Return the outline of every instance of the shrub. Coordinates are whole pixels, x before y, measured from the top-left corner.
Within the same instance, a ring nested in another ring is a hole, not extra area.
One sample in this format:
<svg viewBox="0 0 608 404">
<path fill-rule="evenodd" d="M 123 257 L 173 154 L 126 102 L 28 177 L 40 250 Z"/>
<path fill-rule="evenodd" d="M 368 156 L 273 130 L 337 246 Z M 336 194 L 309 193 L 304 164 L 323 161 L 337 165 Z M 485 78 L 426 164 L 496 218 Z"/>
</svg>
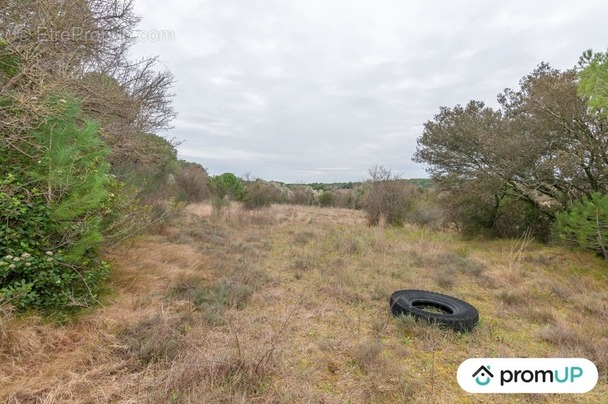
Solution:
<svg viewBox="0 0 608 404">
<path fill-rule="evenodd" d="M 256 209 L 270 206 L 274 199 L 276 199 L 276 189 L 273 185 L 261 180 L 257 180 L 247 184 L 243 201 L 243 207 L 246 209 Z"/>
<path fill-rule="evenodd" d="M 439 195 L 435 188 L 425 187 L 419 185 L 415 185 L 408 199 L 408 210 L 406 220 L 417 225 L 434 229 L 442 228 L 445 224 L 445 213 L 439 203 Z M 412 183 L 408 180 L 410 184 Z"/>
<path fill-rule="evenodd" d="M 221 197 L 225 197 L 235 201 L 241 201 L 245 194 L 245 189 L 242 180 L 237 177 L 231 173 L 224 173 L 224 174 L 213 177 L 211 181 L 212 190 L 217 196 Z"/>
<path fill-rule="evenodd" d="M 548 216 L 542 213 L 539 209 L 527 202 L 513 198 L 504 198 L 497 212 L 494 224 L 494 228 L 500 237 L 509 238 L 516 238 L 528 233 L 537 240 L 543 242 L 549 242 L 552 236 L 554 228 L 554 221 Z"/>
<path fill-rule="evenodd" d="M 309 206 L 313 204 L 315 200 L 315 195 L 314 191 L 311 186 L 303 185 L 296 185 L 291 187 L 291 198 L 290 202 L 294 204 L 300 205 Z"/>
<path fill-rule="evenodd" d="M 175 175 L 175 182 L 179 189 L 178 192 L 178 197 L 187 202 L 199 202 L 208 198 L 210 194 L 209 185 L 209 177 L 206 170 L 200 164 L 187 162 L 183 162 L 181 168 Z"/>
<path fill-rule="evenodd" d="M 337 189 L 333 191 L 332 190 L 333 206 L 343 208 L 350 208 L 352 205 L 352 198 L 351 198 L 353 191 L 352 189 Z"/>
<path fill-rule="evenodd" d="M 136 323 L 130 325 L 118 333 L 118 337 L 123 344 L 127 357 L 131 357 L 137 361 L 139 365 L 146 365 L 158 362 L 174 360 L 178 355 L 184 344 L 183 330 L 187 328 L 188 323 L 186 318 L 179 319 L 175 318 L 164 318 L 157 314 L 151 317 L 139 319 Z"/>
<path fill-rule="evenodd" d="M 557 215 L 558 227 L 563 239 L 576 244 L 584 248 L 590 249 L 595 251 L 608 261 L 608 195 L 602 195 L 598 193 L 593 193 L 591 198 L 574 204 L 568 212 L 562 212 Z"/>
<path fill-rule="evenodd" d="M 145 156 L 138 153 L 127 154 L 124 149 L 119 152 L 120 158 L 114 156 L 110 171 L 119 181 L 124 183 L 126 189 L 132 189 L 136 191 L 138 202 L 142 204 L 153 205 L 177 196 L 187 199 L 183 190 L 177 178 L 180 173 L 180 165 L 177 159 L 177 152 L 173 143 L 160 136 L 147 133 L 140 133 L 133 136 L 133 142 L 146 151 Z M 113 149 L 112 155 L 116 154 Z"/>
<path fill-rule="evenodd" d="M 183 208 L 183 204 L 174 200 L 162 201 L 157 201 L 152 204 L 141 203 L 139 189 L 128 187 L 123 183 L 111 177 L 110 186 L 110 197 L 107 202 L 102 224 L 103 247 L 107 249 L 121 244 L 124 240 L 150 230 L 157 231 L 162 231 L 168 219 L 174 216 Z"/>
<path fill-rule="evenodd" d="M 401 180 L 398 176 L 392 174 L 391 170 L 380 166 L 376 166 L 369 170 L 370 179 L 367 182 L 366 190 L 362 200 L 362 205 L 368 216 L 368 223 L 371 225 L 378 225 L 381 220 L 385 220 L 387 224 L 402 226 L 408 211 L 408 206 L 412 203 L 409 199 L 411 188 L 405 180 Z"/>
<path fill-rule="evenodd" d="M 190 300 L 195 308 L 202 312 L 202 318 L 207 323 L 211 325 L 220 325 L 224 324 L 223 315 L 224 311 L 229 308 L 242 309 L 246 306 L 254 292 L 254 287 L 246 283 L 237 281 L 228 280 L 224 280 L 211 285 L 204 285 L 200 278 L 187 278 L 181 280 L 171 288 L 170 293 L 173 297 Z"/>
<path fill-rule="evenodd" d="M 3 150 L 2 173 L 4 178 L 0 183 L 0 300 L 9 302 L 20 309 L 50 307 L 63 309 L 69 306 L 89 304 L 94 299 L 101 282 L 108 274 L 108 265 L 96 258 L 102 238 L 102 222 L 110 196 L 108 189 L 109 183 L 107 157 L 109 152 L 99 137 L 96 124 L 87 121 L 83 125 L 78 103 L 72 100 L 60 99 L 49 103 L 56 113 L 31 134 L 37 154 L 35 162 L 23 154 L 15 151 Z"/>
<path fill-rule="evenodd" d="M 333 206 L 334 201 L 334 197 L 331 191 L 324 191 L 319 195 L 318 199 L 320 207 L 328 207 Z"/>
<path fill-rule="evenodd" d="M 370 187 L 370 182 L 364 183 L 354 188 L 351 194 L 350 201 L 350 207 L 358 210 L 363 209 L 363 205 L 365 197 L 365 195 Z"/>
</svg>

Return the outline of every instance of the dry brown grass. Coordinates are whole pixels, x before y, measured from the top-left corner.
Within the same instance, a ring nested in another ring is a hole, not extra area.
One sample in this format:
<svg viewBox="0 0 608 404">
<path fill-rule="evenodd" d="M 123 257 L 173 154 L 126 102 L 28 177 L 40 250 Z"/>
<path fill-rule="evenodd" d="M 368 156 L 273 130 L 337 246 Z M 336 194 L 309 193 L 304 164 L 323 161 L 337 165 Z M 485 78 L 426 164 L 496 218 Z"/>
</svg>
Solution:
<svg viewBox="0 0 608 404">
<path fill-rule="evenodd" d="M 0 309 L 0 400 L 8 403 L 31 402 L 177 402 L 182 403 L 253 402 L 489 402 L 601 402 L 608 394 L 607 276 L 602 262 L 591 256 L 537 244 L 529 240 L 480 242 L 459 240 L 455 235 L 410 226 L 400 229 L 367 227 L 362 212 L 310 207 L 278 206 L 257 211 L 241 211 L 236 205 L 217 216 L 208 205 L 192 205 L 162 233 L 129 242 L 108 256 L 115 266 L 110 285 L 114 291 L 103 306 L 60 327 L 33 316 L 15 317 L 8 307 Z M 583 356 L 597 363 L 601 380 L 592 392 L 583 396 L 476 396 L 462 392 L 455 380 L 458 364 L 470 357 L 520 357 Z M 478 307 L 482 320 L 472 334 L 458 334 L 407 319 L 393 319 L 388 313 L 388 296 L 395 290 L 408 288 L 432 290 L 463 298 Z"/>
</svg>

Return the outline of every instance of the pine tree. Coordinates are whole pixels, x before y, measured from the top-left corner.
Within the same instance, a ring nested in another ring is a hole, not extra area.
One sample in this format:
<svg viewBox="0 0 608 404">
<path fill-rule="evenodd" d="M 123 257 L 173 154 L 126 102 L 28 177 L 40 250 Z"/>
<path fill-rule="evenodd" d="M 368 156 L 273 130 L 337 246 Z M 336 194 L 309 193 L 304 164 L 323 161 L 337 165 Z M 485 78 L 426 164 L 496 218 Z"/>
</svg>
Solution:
<svg viewBox="0 0 608 404">
<path fill-rule="evenodd" d="M 602 195 L 598 193 L 593 193 L 590 199 L 575 203 L 569 211 L 560 213 L 557 217 L 559 230 L 563 238 L 569 241 L 577 244 L 584 248 L 591 249 L 599 253 L 608 261 L 608 195 Z"/>
<path fill-rule="evenodd" d="M 41 126 L 29 133 L 30 147 L 24 154 L 7 148 L 1 150 L 0 187 L 0 303 L 9 303 L 20 309 L 37 308 L 50 308 L 64 310 L 75 305 L 86 305 L 94 300 L 102 280 L 107 277 L 109 266 L 98 259 L 98 251 L 102 238 L 102 220 L 108 209 L 110 179 L 107 173 L 108 167 L 107 158 L 109 151 L 100 139 L 97 124 L 83 120 L 78 102 L 71 99 L 54 99 L 49 102 L 52 113 Z"/>
<path fill-rule="evenodd" d="M 62 234 L 62 246 L 66 251 L 65 256 L 68 261 L 77 262 L 85 257 L 87 253 L 92 251 L 102 242 L 101 229 L 101 216 L 99 210 L 109 195 L 108 187 L 109 183 L 107 158 L 110 150 L 100 140 L 97 123 L 82 120 L 79 104 L 73 100 L 60 99 L 56 103 L 57 113 L 49 118 L 44 125 L 33 132 L 33 137 L 42 150 L 42 155 L 39 163 L 35 164 L 31 173 L 33 178 L 37 180 L 51 210 L 51 217 L 56 224 L 54 229 L 57 234 Z"/>
</svg>

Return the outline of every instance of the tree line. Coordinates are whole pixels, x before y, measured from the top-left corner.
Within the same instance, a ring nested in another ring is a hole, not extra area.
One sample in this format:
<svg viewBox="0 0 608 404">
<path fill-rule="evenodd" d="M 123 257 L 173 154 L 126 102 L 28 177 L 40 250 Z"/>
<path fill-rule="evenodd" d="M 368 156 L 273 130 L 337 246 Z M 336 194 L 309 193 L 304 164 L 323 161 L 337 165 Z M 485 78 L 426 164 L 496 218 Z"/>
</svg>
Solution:
<svg viewBox="0 0 608 404">
<path fill-rule="evenodd" d="M 466 233 L 488 232 L 507 237 L 514 237 L 529 232 L 539 239 L 548 241 L 560 235 L 564 239 L 598 251 L 607 259 L 608 209 L 608 54 L 586 51 L 575 68 L 562 71 L 543 63 L 520 81 L 518 89 L 507 89 L 498 95 L 499 108 L 491 108 L 481 101 L 471 101 L 464 106 L 442 107 L 437 115 L 425 124 L 422 135 L 418 140 L 414 161 L 427 164 L 429 173 L 441 192 L 448 194 L 444 204 L 448 218 Z"/>
</svg>

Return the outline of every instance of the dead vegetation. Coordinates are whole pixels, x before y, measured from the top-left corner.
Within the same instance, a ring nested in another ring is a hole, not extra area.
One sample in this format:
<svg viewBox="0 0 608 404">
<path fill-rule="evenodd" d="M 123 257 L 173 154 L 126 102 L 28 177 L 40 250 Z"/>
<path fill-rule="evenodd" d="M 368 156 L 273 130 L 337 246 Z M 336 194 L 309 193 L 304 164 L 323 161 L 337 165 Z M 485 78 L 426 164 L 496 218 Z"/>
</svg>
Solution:
<svg viewBox="0 0 608 404">
<path fill-rule="evenodd" d="M 108 257 L 113 263 L 112 294 L 106 296 L 102 307 L 59 327 L 36 316 L 16 317 L 7 306 L 0 309 L 0 400 L 9 403 L 36 402 L 183 402 L 483 402 L 487 397 L 468 395 L 456 383 L 456 370 L 462 361 L 471 357 L 586 357 L 595 362 L 601 372 L 598 386 L 582 399 L 599 403 L 608 393 L 608 346 L 606 277 L 602 262 L 589 255 L 540 245 L 530 240 L 462 241 L 454 236 L 417 227 L 391 228 L 367 227 L 364 216 L 358 211 L 282 206 L 246 212 L 233 205 L 218 217 L 208 205 L 192 205 L 160 234 L 143 237 L 119 247 Z M 388 297 L 395 289 L 414 288 L 447 293 L 467 300 L 479 309 L 482 321 L 472 334 L 458 334 L 406 318 L 394 319 L 388 313 Z M 495 402 L 575 402 L 580 396 L 494 396 Z"/>
</svg>

